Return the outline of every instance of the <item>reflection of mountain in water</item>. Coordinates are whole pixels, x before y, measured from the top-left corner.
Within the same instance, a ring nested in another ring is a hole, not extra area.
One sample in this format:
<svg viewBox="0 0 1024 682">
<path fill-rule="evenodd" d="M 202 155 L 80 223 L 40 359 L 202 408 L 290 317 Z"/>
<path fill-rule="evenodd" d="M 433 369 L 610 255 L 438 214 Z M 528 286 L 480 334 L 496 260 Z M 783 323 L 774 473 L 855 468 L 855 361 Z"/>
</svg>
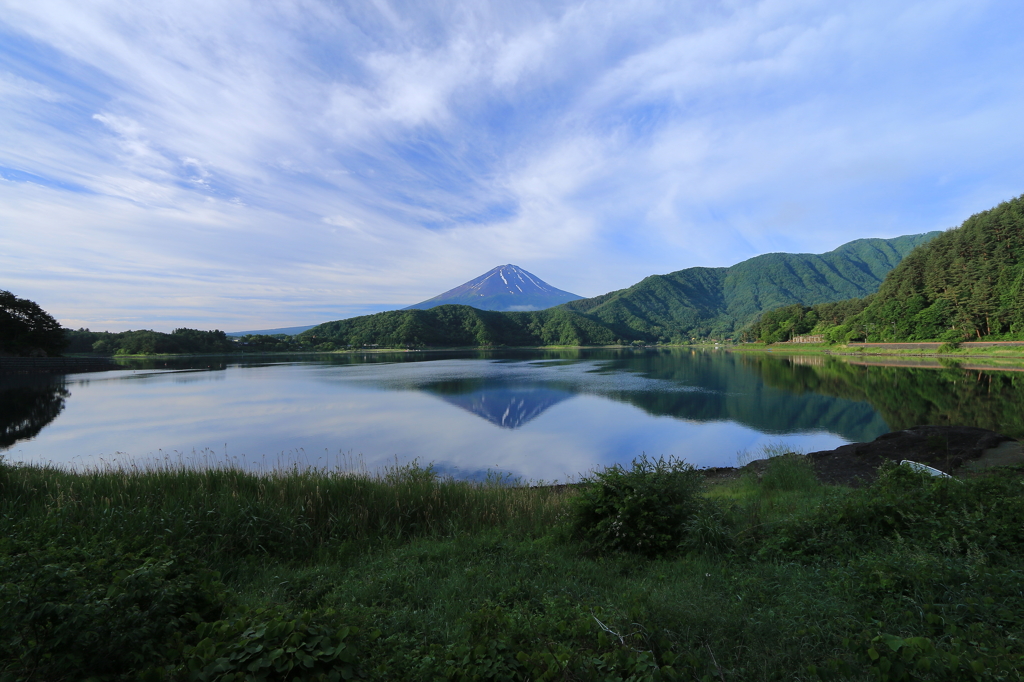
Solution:
<svg viewBox="0 0 1024 682">
<path fill-rule="evenodd" d="M 634 404 L 650 413 L 700 421 L 730 419 L 768 434 L 826 430 L 851 441 L 867 442 L 887 432 L 927 424 L 949 424 L 986 428 L 1017 438 L 1024 437 L 1024 380 L 1019 372 L 966 370 L 954 365 L 943 369 L 860 366 L 837 357 L 819 356 L 811 357 L 666 350 L 618 358 L 601 364 L 606 371 L 625 371 L 672 384 L 704 388 L 700 393 L 617 390 L 599 392 L 603 396 Z"/>
<path fill-rule="evenodd" d="M 571 393 L 552 389 L 538 388 L 500 388 L 496 389 L 485 389 L 462 395 L 441 395 L 445 401 L 471 412 L 501 427 L 513 429 L 518 428 L 535 418 L 549 408 L 562 401 L 572 397 Z"/>
<path fill-rule="evenodd" d="M 0 450 L 8 449 L 17 442 L 33 438 L 48 424 L 58 416 L 65 406 L 65 399 L 70 395 L 61 379 L 55 382 L 48 377 L 41 380 L 35 378 L 9 381 L 0 384 Z"/>
<path fill-rule="evenodd" d="M 534 385 L 504 385 L 486 384 L 479 380 L 456 380 L 435 383 L 420 388 L 438 396 L 447 402 L 475 414 L 500 427 L 512 429 L 518 428 L 537 417 L 550 407 L 573 396 L 572 392 Z"/>
</svg>

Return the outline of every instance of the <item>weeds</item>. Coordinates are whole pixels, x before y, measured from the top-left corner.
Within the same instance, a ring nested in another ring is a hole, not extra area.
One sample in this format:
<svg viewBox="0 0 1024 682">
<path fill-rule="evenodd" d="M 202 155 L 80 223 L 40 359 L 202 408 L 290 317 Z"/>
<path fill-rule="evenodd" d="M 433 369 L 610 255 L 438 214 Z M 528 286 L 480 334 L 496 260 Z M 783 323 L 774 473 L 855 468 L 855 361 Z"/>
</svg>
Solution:
<svg viewBox="0 0 1024 682">
<path fill-rule="evenodd" d="M 527 536 L 543 532 L 554 523 L 563 493 L 553 489 L 536 489 L 507 485 L 499 480 L 477 483 L 441 477 L 429 467 L 413 464 L 388 468 L 375 475 L 347 475 L 314 469 L 265 474 L 227 467 L 202 470 L 170 466 L 155 469 L 115 468 L 74 473 L 54 467 L 8 467 L 0 470 L 0 513 L 10 522 L 27 524 L 54 533 L 134 538 L 171 545 L 193 541 L 201 554 L 215 564 L 223 557 L 256 555 L 296 560 L 312 557 L 323 548 L 345 542 L 399 542 L 423 536 L 451 537 L 500 527 L 509 534 Z"/>
<path fill-rule="evenodd" d="M 917 475 L 905 467 L 886 468 L 872 487 L 845 491 L 816 484 L 803 457 L 781 453 L 753 475 L 703 491 L 700 474 L 677 460 L 649 460 L 595 474 L 576 488 L 528 488 L 497 479 L 483 483 L 458 482 L 416 465 L 361 477 L 316 470 L 258 474 L 236 470 L 105 470 L 78 474 L 47 467 L 0 466 L 0 679 L 303 679 L 362 676 L 373 679 L 530 680 L 1022 679 L 1024 648 L 1024 482 L 1015 474 L 951 481 Z M 627 541 L 614 535 L 614 519 L 626 519 Z"/>
</svg>

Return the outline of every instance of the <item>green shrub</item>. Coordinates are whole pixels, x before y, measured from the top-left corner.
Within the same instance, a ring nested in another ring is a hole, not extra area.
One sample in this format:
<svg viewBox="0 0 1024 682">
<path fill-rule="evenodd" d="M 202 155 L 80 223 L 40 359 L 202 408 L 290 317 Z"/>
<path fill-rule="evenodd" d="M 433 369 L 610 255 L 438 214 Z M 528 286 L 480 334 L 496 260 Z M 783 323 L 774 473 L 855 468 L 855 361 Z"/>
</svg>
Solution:
<svg viewBox="0 0 1024 682">
<path fill-rule="evenodd" d="M 937 549 L 955 541 L 964 550 L 976 546 L 993 558 L 1011 556 L 1024 550 L 1024 479 L 1010 476 L 992 476 L 971 480 L 936 477 L 914 471 L 909 466 L 890 464 L 881 467 L 877 480 L 868 488 L 854 491 L 844 496 L 830 496 L 811 514 L 782 523 L 772 528 L 760 551 L 762 556 L 832 555 L 839 556 L 862 553 L 870 548 L 883 547 L 888 540 L 896 537 L 923 542 L 927 547 Z"/>
<path fill-rule="evenodd" d="M 851 647 L 868 666 L 872 678 L 881 682 L 913 682 L 919 680 L 1020 680 L 1020 666 L 1024 659 L 1020 653 L 990 641 L 991 634 L 985 626 L 975 624 L 963 631 L 955 626 L 945 626 L 946 634 L 940 647 L 936 639 L 920 636 L 903 637 L 883 632 L 873 637 L 866 633 L 850 641 Z"/>
<path fill-rule="evenodd" d="M 9 539 L 0 550 L 0 680 L 44 679 L 52 682 L 90 677 L 101 679 L 131 679 L 174 660 L 177 646 L 190 639 L 198 621 L 219 617 L 228 598 L 218 576 L 186 556 L 180 556 L 163 547 L 138 553 L 126 552 L 112 543 L 96 543 L 86 548 L 63 547 L 53 543 L 34 550 L 19 546 Z"/>
<path fill-rule="evenodd" d="M 653 556 L 676 549 L 684 537 L 685 525 L 702 504 L 703 475 L 691 465 L 673 457 L 654 460 L 643 455 L 633 461 L 630 469 L 615 465 L 582 480 L 582 489 L 572 501 L 573 533 L 589 548 L 598 551 L 624 551 Z"/>
<path fill-rule="evenodd" d="M 306 611 L 294 619 L 287 614 L 261 609 L 225 620 L 200 624 L 196 632 L 201 639 L 196 645 L 187 647 L 183 651 L 183 670 L 172 677 L 200 682 L 227 682 L 233 680 L 249 682 L 299 680 L 315 682 L 334 682 L 364 677 L 356 629 L 339 624 L 333 611 L 318 613 Z"/>
</svg>

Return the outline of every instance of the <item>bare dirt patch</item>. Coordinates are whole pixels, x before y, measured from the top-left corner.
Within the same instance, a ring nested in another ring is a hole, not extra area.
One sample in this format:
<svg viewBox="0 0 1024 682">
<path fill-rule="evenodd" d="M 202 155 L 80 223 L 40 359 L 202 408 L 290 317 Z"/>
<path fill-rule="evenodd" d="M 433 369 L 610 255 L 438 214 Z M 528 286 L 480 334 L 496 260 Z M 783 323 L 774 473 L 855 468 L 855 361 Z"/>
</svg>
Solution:
<svg viewBox="0 0 1024 682">
<path fill-rule="evenodd" d="M 919 462 L 953 475 L 972 475 L 994 466 L 1024 465 L 1024 448 L 1020 442 L 993 431 L 972 427 L 946 426 L 919 426 L 886 434 L 869 443 L 855 443 L 842 446 L 833 450 L 814 452 L 807 455 L 812 460 L 818 480 L 826 484 L 859 487 L 870 483 L 876 478 L 878 469 L 887 461 L 899 462 L 905 460 Z M 747 472 L 762 473 L 768 465 L 768 460 L 762 459 L 752 462 L 741 468 L 711 468 L 703 470 L 710 483 L 735 480 Z"/>
<path fill-rule="evenodd" d="M 1003 443 L 1016 441 L 999 433 L 975 427 L 941 426 L 919 426 L 886 434 L 869 443 L 856 443 L 842 446 L 834 450 L 810 453 L 819 480 L 828 484 L 861 485 L 874 481 L 877 471 L 884 462 L 908 460 L 922 463 L 953 475 L 966 464 L 980 460 L 986 452 L 997 448 Z"/>
</svg>

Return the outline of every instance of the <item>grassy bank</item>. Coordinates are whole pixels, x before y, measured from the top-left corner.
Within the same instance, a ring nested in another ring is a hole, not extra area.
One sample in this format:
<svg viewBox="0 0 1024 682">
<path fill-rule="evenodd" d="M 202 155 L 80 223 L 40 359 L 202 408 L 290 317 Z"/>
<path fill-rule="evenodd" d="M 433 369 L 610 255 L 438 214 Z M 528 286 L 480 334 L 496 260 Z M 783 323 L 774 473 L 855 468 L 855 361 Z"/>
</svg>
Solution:
<svg viewBox="0 0 1024 682">
<path fill-rule="evenodd" d="M 415 465 L 366 476 L 295 470 L 266 475 L 234 470 L 126 470 L 73 473 L 54 468 L 0 465 L 0 679 L 332 679 L 497 680 L 1020 679 L 1024 617 L 1024 480 L 1015 474 L 959 481 L 924 478 L 896 468 L 867 490 L 828 488 L 817 484 L 804 458 L 783 455 L 762 470 L 706 490 L 698 473 L 678 462 L 638 460 L 631 469 L 607 469 L 573 488 L 528 488 L 497 480 L 481 483 L 447 480 Z"/>
<path fill-rule="evenodd" d="M 894 349 L 859 346 L 850 346 L 842 344 L 812 343 L 791 344 L 787 343 L 770 344 L 756 343 L 745 343 L 727 347 L 730 352 L 769 352 L 786 355 L 818 355 L 901 357 L 919 357 L 965 359 L 1000 359 L 1024 362 L 1024 346 L 1001 346 L 975 348 L 946 346 L 940 350 L 912 349 Z"/>
</svg>

